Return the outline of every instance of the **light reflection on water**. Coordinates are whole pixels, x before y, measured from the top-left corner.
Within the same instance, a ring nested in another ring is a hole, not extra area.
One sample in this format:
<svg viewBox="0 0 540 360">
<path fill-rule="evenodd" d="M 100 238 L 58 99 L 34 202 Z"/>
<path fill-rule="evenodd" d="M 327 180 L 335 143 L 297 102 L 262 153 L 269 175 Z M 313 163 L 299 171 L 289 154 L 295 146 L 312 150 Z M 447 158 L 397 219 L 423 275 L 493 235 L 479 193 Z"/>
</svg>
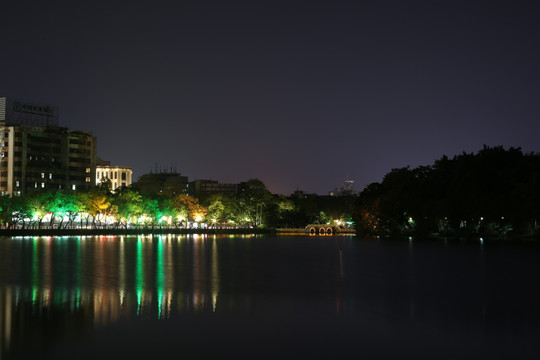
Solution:
<svg viewBox="0 0 540 360">
<path fill-rule="evenodd" d="M 475 355 L 513 353 L 518 343 L 523 355 L 538 354 L 526 340 L 540 334 L 539 291 L 532 285 L 540 271 L 540 249 L 536 246 L 472 244 L 379 240 L 368 241 L 347 237 L 294 237 L 175 235 L 141 236 L 39 237 L 0 239 L 0 348 L 2 357 L 30 352 L 41 357 L 60 357 L 58 352 L 110 329 L 120 325 L 122 330 L 115 334 L 116 344 L 121 343 L 120 334 L 142 335 L 147 343 L 161 330 L 134 330 L 142 319 L 150 328 L 155 320 L 175 328 L 167 333 L 182 333 L 185 329 L 174 327 L 189 323 L 192 329 L 207 321 L 214 327 L 250 338 L 253 347 L 264 347 L 270 334 L 290 334 L 274 347 L 276 352 L 293 338 L 301 345 L 304 334 L 311 334 L 324 344 L 340 344 L 341 351 L 351 350 L 360 336 L 375 351 L 383 351 L 373 344 L 389 341 L 400 351 L 414 349 L 414 357 L 421 357 L 417 350 L 426 347 L 450 347 L 452 357 L 478 345 Z M 205 332 L 205 339 L 220 343 L 224 333 L 212 337 Z M 430 344 L 423 344 L 422 337 L 433 337 Z M 328 354 L 318 349 L 318 359 Z"/>
<path fill-rule="evenodd" d="M 96 323 L 106 322 L 110 313 L 117 314 L 121 312 L 141 314 L 150 313 L 158 318 L 168 318 L 173 307 L 180 311 L 215 311 L 218 304 L 220 281 L 218 253 L 218 242 L 232 238 L 228 236 L 187 235 L 145 235 L 147 236 L 49 237 L 27 237 L 2 240 L 1 290 L 17 303 L 29 301 L 35 307 L 44 308 L 74 303 L 77 308 L 91 303 Z M 235 240 L 252 238 L 248 235 L 234 237 Z"/>
</svg>

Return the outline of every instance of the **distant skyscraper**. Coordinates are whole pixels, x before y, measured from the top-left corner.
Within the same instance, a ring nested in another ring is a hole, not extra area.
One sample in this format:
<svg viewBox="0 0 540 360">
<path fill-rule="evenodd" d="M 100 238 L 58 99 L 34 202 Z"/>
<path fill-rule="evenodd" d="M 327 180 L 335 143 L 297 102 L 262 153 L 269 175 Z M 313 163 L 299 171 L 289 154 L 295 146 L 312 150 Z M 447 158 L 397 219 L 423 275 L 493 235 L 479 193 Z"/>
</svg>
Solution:
<svg viewBox="0 0 540 360">
<path fill-rule="evenodd" d="M 8 99 L 0 97 L 0 194 L 21 195 L 33 190 L 44 189 L 52 190 L 63 189 L 79 190 L 95 186 L 96 152 L 97 140 L 90 132 L 72 130 L 58 126 L 58 107 Z"/>
<path fill-rule="evenodd" d="M 331 196 L 344 196 L 357 195 L 358 193 L 357 191 L 353 189 L 354 184 L 354 180 L 347 178 L 343 183 L 341 187 L 337 188 L 333 191 L 329 192 L 330 197 Z"/>
</svg>

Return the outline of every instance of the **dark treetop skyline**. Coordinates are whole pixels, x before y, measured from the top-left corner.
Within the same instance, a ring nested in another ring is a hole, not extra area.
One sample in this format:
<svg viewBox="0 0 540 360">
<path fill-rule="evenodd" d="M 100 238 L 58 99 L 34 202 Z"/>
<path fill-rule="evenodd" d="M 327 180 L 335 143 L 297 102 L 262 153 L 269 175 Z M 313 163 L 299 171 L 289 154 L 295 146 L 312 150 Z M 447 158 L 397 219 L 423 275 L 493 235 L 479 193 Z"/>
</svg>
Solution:
<svg viewBox="0 0 540 360">
<path fill-rule="evenodd" d="M 370 182 L 379 182 L 392 167 L 427 165 L 444 155 L 479 151 L 483 145 L 519 146 L 526 152 L 538 152 L 540 80 L 540 3 L 536 1 L 181 1 L 138 4 L 10 1 L 2 4 L 0 23 L 2 38 L 0 62 L 0 95 L 60 106 L 60 125 L 93 132 L 98 139 L 98 155 L 114 164 L 133 167 L 134 179 L 158 166 L 174 168 L 191 179 L 209 178 L 227 183 L 259 178 L 275 193 L 289 194 L 297 188 L 324 195 L 348 177 L 355 180 L 357 191 Z"/>
</svg>

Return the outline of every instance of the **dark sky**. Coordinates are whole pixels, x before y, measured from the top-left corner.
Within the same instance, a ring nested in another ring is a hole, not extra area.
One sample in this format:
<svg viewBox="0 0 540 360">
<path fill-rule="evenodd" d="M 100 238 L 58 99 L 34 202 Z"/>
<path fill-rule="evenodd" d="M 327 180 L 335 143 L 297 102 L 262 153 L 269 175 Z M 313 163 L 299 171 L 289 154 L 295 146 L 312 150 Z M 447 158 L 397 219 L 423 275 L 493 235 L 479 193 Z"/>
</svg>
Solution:
<svg viewBox="0 0 540 360">
<path fill-rule="evenodd" d="M 93 133 L 98 138 L 98 155 L 116 165 L 132 166 L 135 178 L 158 167 L 170 169 L 171 165 L 190 179 L 213 179 L 227 184 L 259 177 L 272 192 L 288 195 L 296 189 L 323 194 L 339 186 L 347 177 L 354 180 L 357 191 L 372 182 L 378 182 L 394 167 L 428 165 L 445 154 L 449 156 L 481 150 L 482 146 L 519 146 L 526 152 L 540 152 L 540 1 L 288 1 L 182 0 L 166 2 L 3 1 L 0 12 L 0 95 L 60 106 L 60 125 Z"/>
</svg>

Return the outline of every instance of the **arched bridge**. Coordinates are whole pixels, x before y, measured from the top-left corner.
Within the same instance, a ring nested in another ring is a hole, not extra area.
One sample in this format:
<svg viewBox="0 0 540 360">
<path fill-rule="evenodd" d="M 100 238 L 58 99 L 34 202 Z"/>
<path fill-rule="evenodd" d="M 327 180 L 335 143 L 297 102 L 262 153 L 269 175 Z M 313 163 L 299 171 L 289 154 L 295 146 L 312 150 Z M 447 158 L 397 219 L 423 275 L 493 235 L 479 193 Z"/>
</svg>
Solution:
<svg viewBox="0 0 540 360">
<path fill-rule="evenodd" d="M 313 224 L 308 224 L 305 229 L 309 234 L 318 235 L 331 235 L 341 232 L 340 226 L 335 225 Z"/>
<path fill-rule="evenodd" d="M 303 228 L 279 228 L 275 231 L 280 234 L 300 234 L 323 235 L 346 234 L 354 234 L 355 230 L 351 228 L 342 228 L 338 225 L 332 224 L 310 224 Z"/>
</svg>

